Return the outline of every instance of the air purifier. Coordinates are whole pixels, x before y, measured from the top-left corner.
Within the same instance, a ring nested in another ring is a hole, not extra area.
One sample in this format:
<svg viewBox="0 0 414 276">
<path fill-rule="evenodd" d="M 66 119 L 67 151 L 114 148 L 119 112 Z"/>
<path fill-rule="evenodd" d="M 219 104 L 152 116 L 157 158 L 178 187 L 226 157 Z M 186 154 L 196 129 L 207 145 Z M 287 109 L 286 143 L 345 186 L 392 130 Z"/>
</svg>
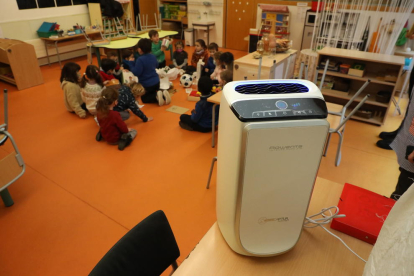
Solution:
<svg viewBox="0 0 414 276">
<path fill-rule="evenodd" d="M 329 127 L 326 104 L 320 91 L 313 83 L 303 80 L 260 80 L 231 82 L 224 87 L 219 114 L 217 185 L 217 219 L 219 228 L 228 245 L 236 252 L 244 255 L 265 257 L 284 253 L 293 248 L 299 239 L 316 177 Z"/>
</svg>

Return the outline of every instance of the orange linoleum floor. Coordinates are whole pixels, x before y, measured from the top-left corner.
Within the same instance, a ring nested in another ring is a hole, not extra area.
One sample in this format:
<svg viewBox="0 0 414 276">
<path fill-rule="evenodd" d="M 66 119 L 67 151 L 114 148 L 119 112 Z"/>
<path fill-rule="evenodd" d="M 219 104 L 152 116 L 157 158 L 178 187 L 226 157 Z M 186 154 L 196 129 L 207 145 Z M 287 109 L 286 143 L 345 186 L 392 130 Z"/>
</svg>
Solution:
<svg viewBox="0 0 414 276">
<path fill-rule="evenodd" d="M 186 131 L 178 126 L 179 115 L 165 110 L 172 105 L 193 109 L 195 103 L 187 101 L 184 89 L 174 80 L 178 92 L 172 96 L 172 104 L 168 106 L 147 105 L 142 109 L 146 115 L 154 117 L 154 121 L 145 123 L 133 115 L 126 122 L 129 127 L 138 129 L 138 135 L 131 145 L 121 152 L 116 147 L 95 140 L 98 127 L 91 116 L 83 120 L 66 111 L 59 83 L 60 71 L 58 64 L 41 67 L 45 84 L 20 91 L 8 83 L 0 82 L 0 89 L 9 89 L 9 130 L 15 139 L 27 166 L 27 172 L 8 188 L 16 204 L 8 208 L 0 203 L 0 276 L 27 275 L 87 275 L 94 266 L 113 244 L 140 221 L 156 210 L 164 210 L 169 220 L 181 251 L 179 263 L 183 261 L 216 220 L 215 207 L 216 184 L 214 178 L 209 191 L 205 189 L 211 160 L 217 153 L 217 149 L 211 147 L 211 135 Z M 401 120 L 401 116 L 389 116 L 387 123 L 382 128 L 354 121 L 347 124 L 341 167 L 334 167 L 336 136 L 332 140 L 328 156 L 322 160 L 319 176 L 341 183 L 349 182 L 386 195 L 392 192 L 398 173 L 395 153 L 375 148 L 376 137 L 381 130 L 393 130 Z M 9 142 L 0 148 L 0 158 L 13 150 Z M 81 65 L 83 73 L 88 63 L 83 57 L 72 60 Z M 237 59 L 247 53 L 239 51 L 232 51 Z M 3 97 L 0 97 L 0 103 L 3 107 Z M 0 123 L 4 113 L 0 113 Z M 193 48 L 187 47 L 190 54 Z"/>
</svg>

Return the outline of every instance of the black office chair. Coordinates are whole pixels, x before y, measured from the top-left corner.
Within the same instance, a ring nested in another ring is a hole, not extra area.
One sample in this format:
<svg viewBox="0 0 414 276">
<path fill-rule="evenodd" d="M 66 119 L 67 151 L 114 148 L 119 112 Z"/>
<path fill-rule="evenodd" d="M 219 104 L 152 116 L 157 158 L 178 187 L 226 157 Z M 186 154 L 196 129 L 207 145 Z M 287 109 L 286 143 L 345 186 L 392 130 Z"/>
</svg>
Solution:
<svg viewBox="0 0 414 276">
<path fill-rule="evenodd" d="M 171 265 L 174 271 L 178 266 L 176 260 L 181 255 L 173 233 L 168 221 L 163 211 L 159 210 L 150 215 L 132 229 L 117 242 L 106 254 L 93 269 L 89 275 L 92 276 L 115 276 L 133 275 L 146 276 L 159 276 Z"/>
</svg>

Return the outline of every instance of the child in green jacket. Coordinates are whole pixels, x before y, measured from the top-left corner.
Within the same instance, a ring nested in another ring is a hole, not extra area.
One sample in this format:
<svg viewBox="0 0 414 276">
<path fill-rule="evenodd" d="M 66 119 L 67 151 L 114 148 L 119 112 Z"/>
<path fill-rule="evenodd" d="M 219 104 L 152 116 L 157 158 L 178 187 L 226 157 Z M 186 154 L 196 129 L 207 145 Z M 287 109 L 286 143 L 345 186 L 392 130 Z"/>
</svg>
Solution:
<svg viewBox="0 0 414 276">
<path fill-rule="evenodd" d="M 158 31 L 154 30 L 150 30 L 149 33 L 150 40 L 152 41 L 152 46 L 151 50 L 152 54 L 156 56 L 158 63 L 158 68 L 164 68 L 166 65 L 165 56 L 164 51 L 172 49 L 172 45 L 170 44 L 169 43 L 168 47 L 162 46 L 162 41 L 160 40 Z"/>
</svg>

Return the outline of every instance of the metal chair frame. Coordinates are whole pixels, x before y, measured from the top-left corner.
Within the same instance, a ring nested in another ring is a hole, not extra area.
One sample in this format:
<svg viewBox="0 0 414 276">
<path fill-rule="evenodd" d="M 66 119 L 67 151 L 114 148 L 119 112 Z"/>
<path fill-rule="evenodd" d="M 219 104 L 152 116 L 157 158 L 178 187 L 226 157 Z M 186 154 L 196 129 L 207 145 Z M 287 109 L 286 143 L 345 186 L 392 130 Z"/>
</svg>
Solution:
<svg viewBox="0 0 414 276">
<path fill-rule="evenodd" d="M 8 102 L 7 89 L 4 89 L 4 117 L 5 123 L 0 126 L 0 146 L 2 145 L 9 139 L 13 145 L 14 151 L 1 160 L 0 161 L 0 170 L 2 170 L 1 166 L 4 165 L 8 171 L 11 167 L 16 168 L 16 165 L 22 168 L 20 170 L 15 176 L 8 176 L 4 177 L 3 172 L 0 178 L 0 195 L 6 207 L 13 206 L 14 202 L 7 188 L 24 174 L 25 170 L 25 164 L 16 144 L 12 136 L 8 131 Z M 9 177 L 13 177 L 10 181 Z M 7 184 L 4 182 L 8 180 Z"/>
</svg>

